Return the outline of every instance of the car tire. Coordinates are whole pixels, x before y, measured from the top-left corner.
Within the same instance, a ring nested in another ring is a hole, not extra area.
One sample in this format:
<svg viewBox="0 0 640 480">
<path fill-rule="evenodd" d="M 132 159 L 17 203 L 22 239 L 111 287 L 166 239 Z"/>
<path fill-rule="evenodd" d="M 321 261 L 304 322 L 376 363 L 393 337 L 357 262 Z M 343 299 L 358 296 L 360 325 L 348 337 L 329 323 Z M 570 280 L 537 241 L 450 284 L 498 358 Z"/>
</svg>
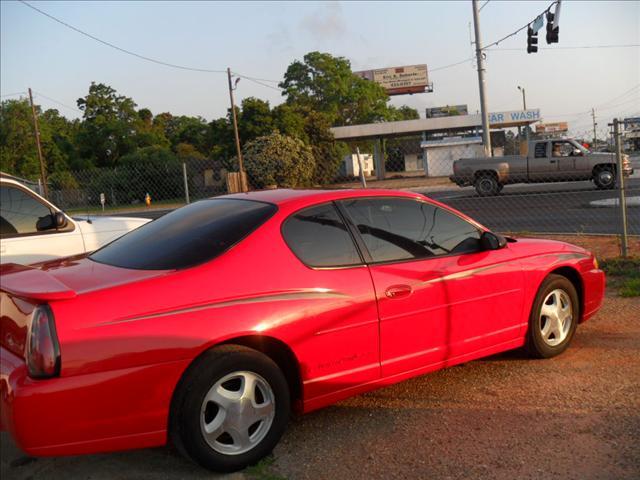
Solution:
<svg viewBox="0 0 640 480">
<path fill-rule="evenodd" d="M 607 166 L 596 168 L 594 172 L 593 180 L 595 184 L 598 189 L 613 189 L 616 184 L 615 171 L 613 167 Z"/>
<path fill-rule="evenodd" d="M 237 345 L 225 345 L 211 349 L 201 355 L 187 370 L 180 381 L 173 398 L 170 419 L 170 434 L 172 442 L 180 452 L 209 470 L 220 472 L 233 472 L 256 463 L 272 451 L 286 428 L 290 412 L 290 398 L 288 384 L 281 370 L 270 358 L 255 350 Z"/>
<path fill-rule="evenodd" d="M 486 173 L 488 174 L 482 174 L 477 177 L 474 183 L 475 188 L 478 195 L 483 196 L 493 196 L 497 194 L 500 190 L 499 184 L 497 179 L 495 175 Z"/>
<path fill-rule="evenodd" d="M 565 277 L 560 275 L 551 274 L 545 278 L 536 295 L 530 315 L 526 341 L 526 348 L 530 355 L 537 358 L 550 358 L 560 354 L 568 347 L 575 333 L 579 319 L 580 311 L 580 305 L 577 292 L 572 282 Z"/>
</svg>

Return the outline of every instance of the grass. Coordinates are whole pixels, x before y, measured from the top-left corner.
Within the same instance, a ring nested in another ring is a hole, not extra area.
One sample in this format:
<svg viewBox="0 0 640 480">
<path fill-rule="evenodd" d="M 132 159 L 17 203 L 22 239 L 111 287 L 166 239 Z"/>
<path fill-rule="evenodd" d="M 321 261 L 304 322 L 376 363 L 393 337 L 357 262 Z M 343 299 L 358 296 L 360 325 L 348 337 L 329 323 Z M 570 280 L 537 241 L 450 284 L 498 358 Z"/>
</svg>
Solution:
<svg viewBox="0 0 640 480">
<path fill-rule="evenodd" d="M 185 205 L 184 199 L 169 199 L 171 200 L 152 201 L 151 205 L 148 207 L 142 202 L 135 204 L 128 204 L 116 206 L 110 206 L 106 205 L 104 212 L 105 214 L 112 213 L 135 212 L 141 212 L 149 210 L 177 208 Z M 64 209 L 65 213 L 72 215 L 81 215 L 89 213 L 94 215 L 103 213 L 101 206 L 93 206 L 85 207 Z"/>
<path fill-rule="evenodd" d="M 631 297 L 640 296 L 640 257 L 634 257 L 632 258 L 616 258 L 603 261 L 601 267 L 608 275 L 610 285 L 617 289 L 622 297 Z"/>
<path fill-rule="evenodd" d="M 250 479 L 255 480 L 286 480 L 286 477 L 281 476 L 272 472 L 271 468 L 274 462 L 274 459 L 272 455 L 266 457 L 256 464 L 245 469 L 244 472 Z"/>
</svg>

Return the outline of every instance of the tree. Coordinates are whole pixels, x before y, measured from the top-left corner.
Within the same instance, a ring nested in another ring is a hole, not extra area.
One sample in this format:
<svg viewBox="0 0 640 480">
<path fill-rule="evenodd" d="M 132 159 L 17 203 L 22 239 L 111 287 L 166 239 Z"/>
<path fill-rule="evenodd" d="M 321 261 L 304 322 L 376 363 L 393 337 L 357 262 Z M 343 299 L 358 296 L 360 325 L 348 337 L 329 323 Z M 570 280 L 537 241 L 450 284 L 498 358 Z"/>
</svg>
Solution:
<svg viewBox="0 0 640 480">
<path fill-rule="evenodd" d="M 311 185 L 315 169 L 315 162 L 312 149 L 298 139 L 282 135 L 278 131 L 269 135 L 260 137 L 246 144 L 243 151 L 244 163 L 250 182 L 255 188 L 264 188 L 274 185 L 281 187 L 298 187 Z"/>
<path fill-rule="evenodd" d="M 2 101 L 0 111 L 0 170 L 16 175 L 34 179 L 39 177 L 40 171 L 35 142 L 31 109 L 27 99 Z"/>
<path fill-rule="evenodd" d="M 284 90 L 283 94 L 286 98 L 287 104 L 305 107 L 328 114 L 332 125 L 345 125 L 374 122 L 384 120 L 389 116 L 387 106 L 388 96 L 383 88 L 377 84 L 354 75 L 349 61 L 343 57 L 335 57 L 329 54 L 315 51 L 305 55 L 302 62 L 297 60 L 289 66 L 279 86 Z"/>
<path fill-rule="evenodd" d="M 389 114 L 386 120 L 391 121 L 411 120 L 420 118 L 418 111 L 415 109 L 405 105 L 401 106 L 402 107 L 389 106 Z"/>
<path fill-rule="evenodd" d="M 83 112 L 83 121 L 78 137 L 78 147 L 80 155 L 90 158 L 96 166 L 103 167 L 117 165 L 120 157 L 134 151 L 137 146 L 136 135 L 141 120 L 135 109 L 136 105 L 132 99 L 118 94 L 112 87 L 99 83 L 92 82 L 87 95 L 77 101 L 78 106 Z"/>
<path fill-rule="evenodd" d="M 254 97 L 248 97 L 243 100 L 241 104 L 241 110 L 238 120 L 238 124 L 240 137 L 243 143 L 249 142 L 256 138 L 267 135 L 273 132 L 275 128 L 272 113 L 268 102 Z"/>
</svg>

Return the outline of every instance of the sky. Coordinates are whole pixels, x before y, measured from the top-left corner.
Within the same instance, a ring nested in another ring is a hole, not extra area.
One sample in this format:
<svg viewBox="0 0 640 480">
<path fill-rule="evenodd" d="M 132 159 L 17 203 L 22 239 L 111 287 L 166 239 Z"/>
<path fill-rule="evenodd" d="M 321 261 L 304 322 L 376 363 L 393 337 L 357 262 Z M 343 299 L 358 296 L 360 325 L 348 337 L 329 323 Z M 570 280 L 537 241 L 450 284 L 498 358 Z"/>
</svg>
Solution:
<svg viewBox="0 0 640 480">
<path fill-rule="evenodd" d="M 426 107 L 467 104 L 471 114 L 479 109 L 478 80 L 474 66 L 471 42 L 472 8 L 470 0 L 442 2 L 131 2 L 29 2 L 36 7 L 81 30 L 124 49 L 168 63 L 225 72 L 210 73 L 181 70 L 147 62 L 92 40 L 38 13 L 18 1 L 4 0 L 0 2 L 0 94 L 4 100 L 31 87 L 43 108 L 56 108 L 67 117 L 79 117 L 75 101 L 86 94 L 92 81 L 105 83 L 155 113 L 168 111 L 174 114 L 199 115 L 209 120 L 224 116 L 229 105 L 226 68 L 247 76 L 263 79 L 262 85 L 242 78 L 236 92 L 237 102 L 252 95 L 269 101 L 273 107 L 284 100 L 276 86 L 290 63 L 315 49 L 348 58 L 354 70 L 427 63 L 434 92 L 392 97 L 394 106 L 406 104 L 418 109 L 422 118 Z M 486 53 L 488 107 L 491 112 L 521 109 L 523 100 L 517 85 L 525 88 L 528 108 L 539 108 L 545 121 L 569 121 L 573 130 L 592 128 L 591 108 L 595 107 L 598 124 L 603 126 L 615 116 L 640 116 L 640 1 L 597 1 L 577 2 L 563 0 L 560 21 L 560 43 L 547 46 L 542 32 L 538 54 L 526 54 L 526 30 L 508 39 Z M 531 21 L 552 1 L 489 1 L 480 12 L 482 44 L 492 43 Z M 637 45 L 629 48 L 567 48 L 599 45 Z M 464 63 L 445 69 L 440 68 L 459 62 Z"/>
</svg>

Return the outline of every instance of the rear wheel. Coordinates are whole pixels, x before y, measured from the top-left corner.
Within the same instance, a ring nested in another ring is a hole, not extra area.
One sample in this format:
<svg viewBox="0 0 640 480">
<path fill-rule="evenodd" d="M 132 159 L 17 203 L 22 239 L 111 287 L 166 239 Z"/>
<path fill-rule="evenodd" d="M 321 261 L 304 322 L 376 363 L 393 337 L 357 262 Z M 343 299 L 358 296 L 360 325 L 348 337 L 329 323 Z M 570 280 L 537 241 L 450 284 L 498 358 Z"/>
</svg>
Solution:
<svg viewBox="0 0 640 480">
<path fill-rule="evenodd" d="M 171 436 L 178 449 L 208 469 L 221 472 L 231 472 L 255 463 L 271 452 L 286 428 L 290 408 L 289 389 L 284 375 L 272 360 L 259 352 L 242 346 L 226 345 L 210 350 L 195 361 L 181 381 L 172 404 Z"/>
<path fill-rule="evenodd" d="M 579 302 L 576 290 L 572 283 L 565 277 L 552 274 L 545 279 L 538 292 L 530 315 L 527 336 L 527 349 L 531 355 L 540 358 L 550 358 L 563 352 L 569 345 L 574 335 L 579 317 Z"/>
<path fill-rule="evenodd" d="M 483 196 L 492 196 L 498 194 L 501 189 L 497 179 L 494 174 L 487 173 L 485 174 L 480 174 L 476 179 L 474 183 L 475 188 L 478 195 Z"/>
<path fill-rule="evenodd" d="M 607 166 L 604 166 L 595 168 L 593 180 L 595 184 L 598 189 L 610 189 L 614 188 L 616 183 L 615 174 L 613 167 Z"/>
</svg>

